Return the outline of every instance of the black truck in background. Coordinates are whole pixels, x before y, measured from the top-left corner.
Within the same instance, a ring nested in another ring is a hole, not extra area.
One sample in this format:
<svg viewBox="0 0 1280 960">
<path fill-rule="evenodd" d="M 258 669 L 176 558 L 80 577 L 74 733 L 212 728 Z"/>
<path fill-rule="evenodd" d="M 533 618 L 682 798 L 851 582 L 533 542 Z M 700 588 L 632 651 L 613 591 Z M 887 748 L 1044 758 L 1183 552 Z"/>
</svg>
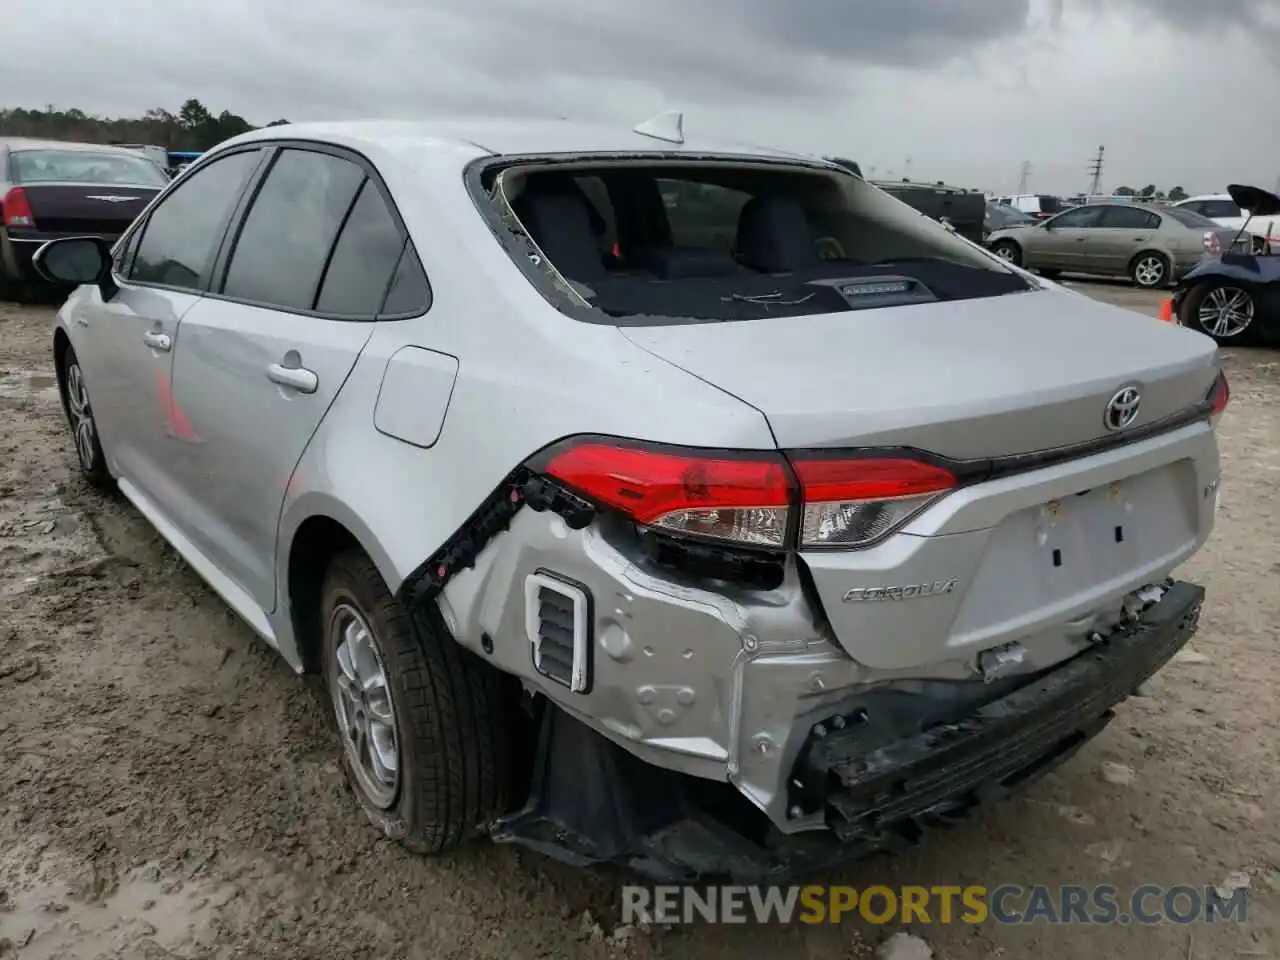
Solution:
<svg viewBox="0 0 1280 960">
<path fill-rule="evenodd" d="M 870 180 L 870 182 L 930 217 L 950 223 L 958 233 L 975 243 L 982 244 L 984 239 L 984 224 L 986 212 L 986 200 L 982 193 L 948 185 L 940 181 L 931 184 L 904 180 L 898 181 Z M 857 162 L 839 157 L 827 157 L 826 159 L 843 167 L 858 176 L 864 177 Z"/>
</svg>

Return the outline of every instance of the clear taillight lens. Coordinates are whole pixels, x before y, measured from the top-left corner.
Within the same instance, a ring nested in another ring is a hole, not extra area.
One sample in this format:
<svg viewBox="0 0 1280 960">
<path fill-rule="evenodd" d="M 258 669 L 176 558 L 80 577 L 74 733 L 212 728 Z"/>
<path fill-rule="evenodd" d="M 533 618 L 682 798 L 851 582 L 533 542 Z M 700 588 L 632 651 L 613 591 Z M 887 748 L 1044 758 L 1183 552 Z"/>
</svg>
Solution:
<svg viewBox="0 0 1280 960">
<path fill-rule="evenodd" d="M 799 539 L 801 548 L 829 548 L 865 546 L 891 533 L 934 500 L 956 487 L 957 481 L 951 472 L 939 466 L 906 458 L 798 459 L 791 461 L 800 485 L 803 505 Z"/>
</svg>

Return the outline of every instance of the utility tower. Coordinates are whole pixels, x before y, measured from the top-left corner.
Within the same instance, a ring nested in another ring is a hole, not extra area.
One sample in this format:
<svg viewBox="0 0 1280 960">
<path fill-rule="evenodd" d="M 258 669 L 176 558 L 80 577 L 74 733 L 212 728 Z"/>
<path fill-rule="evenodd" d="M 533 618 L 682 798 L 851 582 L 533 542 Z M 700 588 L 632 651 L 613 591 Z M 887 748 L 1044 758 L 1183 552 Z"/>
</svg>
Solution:
<svg viewBox="0 0 1280 960">
<path fill-rule="evenodd" d="M 1017 192 L 1020 195 L 1027 192 L 1031 170 L 1031 164 L 1029 160 L 1024 160 L 1021 166 L 1020 177 Z"/>
<path fill-rule="evenodd" d="M 1090 195 L 1098 195 L 1100 192 L 1100 187 L 1103 168 L 1105 146 L 1099 146 L 1095 157 L 1088 167 L 1092 178 L 1091 182 Z"/>
</svg>

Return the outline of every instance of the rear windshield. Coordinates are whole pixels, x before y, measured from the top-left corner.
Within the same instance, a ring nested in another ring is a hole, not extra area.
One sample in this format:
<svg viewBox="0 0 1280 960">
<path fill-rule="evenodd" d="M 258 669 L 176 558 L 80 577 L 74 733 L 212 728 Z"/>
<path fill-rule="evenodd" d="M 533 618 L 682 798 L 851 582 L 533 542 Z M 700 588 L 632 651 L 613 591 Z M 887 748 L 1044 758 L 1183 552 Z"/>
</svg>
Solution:
<svg viewBox="0 0 1280 960">
<path fill-rule="evenodd" d="M 13 182 L 29 184 L 43 182 L 73 182 L 128 185 L 151 187 L 164 187 L 167 182 L 165 175 L 155 164 L 144 158 L 112 153 L 47 149 L 15 151 L 11 153 L 11 169 Z"/>
<path fill-rule="evenodd" d="M 484 170 L 479 181 L 479 200 L 492 204 L 506 248 L 550 301 L 580 319 L 627 324 L 728 321 L 827 313 L 927 302 L 997 296 L 1029 289 L 1028 282 L 998 260 L 902 202 L 844 171 L 757 163 L 616 160 L 612 162 L 528 163 Z"/>
<path fill-rule="evenodd" d="M 1188 227 L 1195 228 L 1213 229 L 1218 227 L 1217 223 L 1207 217 L 1188 209 L 1174 206 L 1162 209 L 1160 213 Z"/>
</svg>

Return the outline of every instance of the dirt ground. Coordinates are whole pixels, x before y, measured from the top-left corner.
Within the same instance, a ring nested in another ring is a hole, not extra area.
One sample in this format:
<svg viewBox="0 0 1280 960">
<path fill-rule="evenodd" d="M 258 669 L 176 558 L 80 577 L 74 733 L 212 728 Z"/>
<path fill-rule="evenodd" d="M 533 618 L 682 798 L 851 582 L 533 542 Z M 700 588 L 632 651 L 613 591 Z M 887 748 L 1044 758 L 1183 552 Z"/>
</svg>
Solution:
<svg viewBox="0 0 1280 960">
<path fill-rule="evenodd" d="M 322 715 L 304 684 L 241 624 L 127 503 L 93 494 L 74 478 L 72 446 L 57 402 L 50 353 L 51 307 L 0 305 L 0 958 L 137 958 L 666 957 L 704 960 L 752 955 L 827 960 L 869 956 L 895 929 L 852 922 L 834 926 L 701 926 L 619 930 L 621 871 L 575 871 L 518 850 L 479 842 L 446 859 L 416 859 L 378 836 L 359 814 L 341 778 Z M 1181 573 L 1208 586 L 1209 598 L 1194 653 L 1162 671 L 1153 696 L 1128 702 L 1113 725 L 1058 772 L 909 856 L 855 865 L 825 879 L 848 884 L 1115 884 L 1123 893 L 1145 883 L 1207 885 L 1243 871 L 1250 885 L 1247 923 L 1087 927 L 915 926 L 940 960 L 1280 957 L 1280 706 L 1278 510 L 1280 482 L 1280 354 L 1234 351 L 1227 359 L 1234 397 L 1221 429 L 1225 468 L 1223 505 L 1214 539 Z M 1152 314 L 1157 298 L 1119 285 L 1080 285 L 1082 290 Z"/>
</svg>

